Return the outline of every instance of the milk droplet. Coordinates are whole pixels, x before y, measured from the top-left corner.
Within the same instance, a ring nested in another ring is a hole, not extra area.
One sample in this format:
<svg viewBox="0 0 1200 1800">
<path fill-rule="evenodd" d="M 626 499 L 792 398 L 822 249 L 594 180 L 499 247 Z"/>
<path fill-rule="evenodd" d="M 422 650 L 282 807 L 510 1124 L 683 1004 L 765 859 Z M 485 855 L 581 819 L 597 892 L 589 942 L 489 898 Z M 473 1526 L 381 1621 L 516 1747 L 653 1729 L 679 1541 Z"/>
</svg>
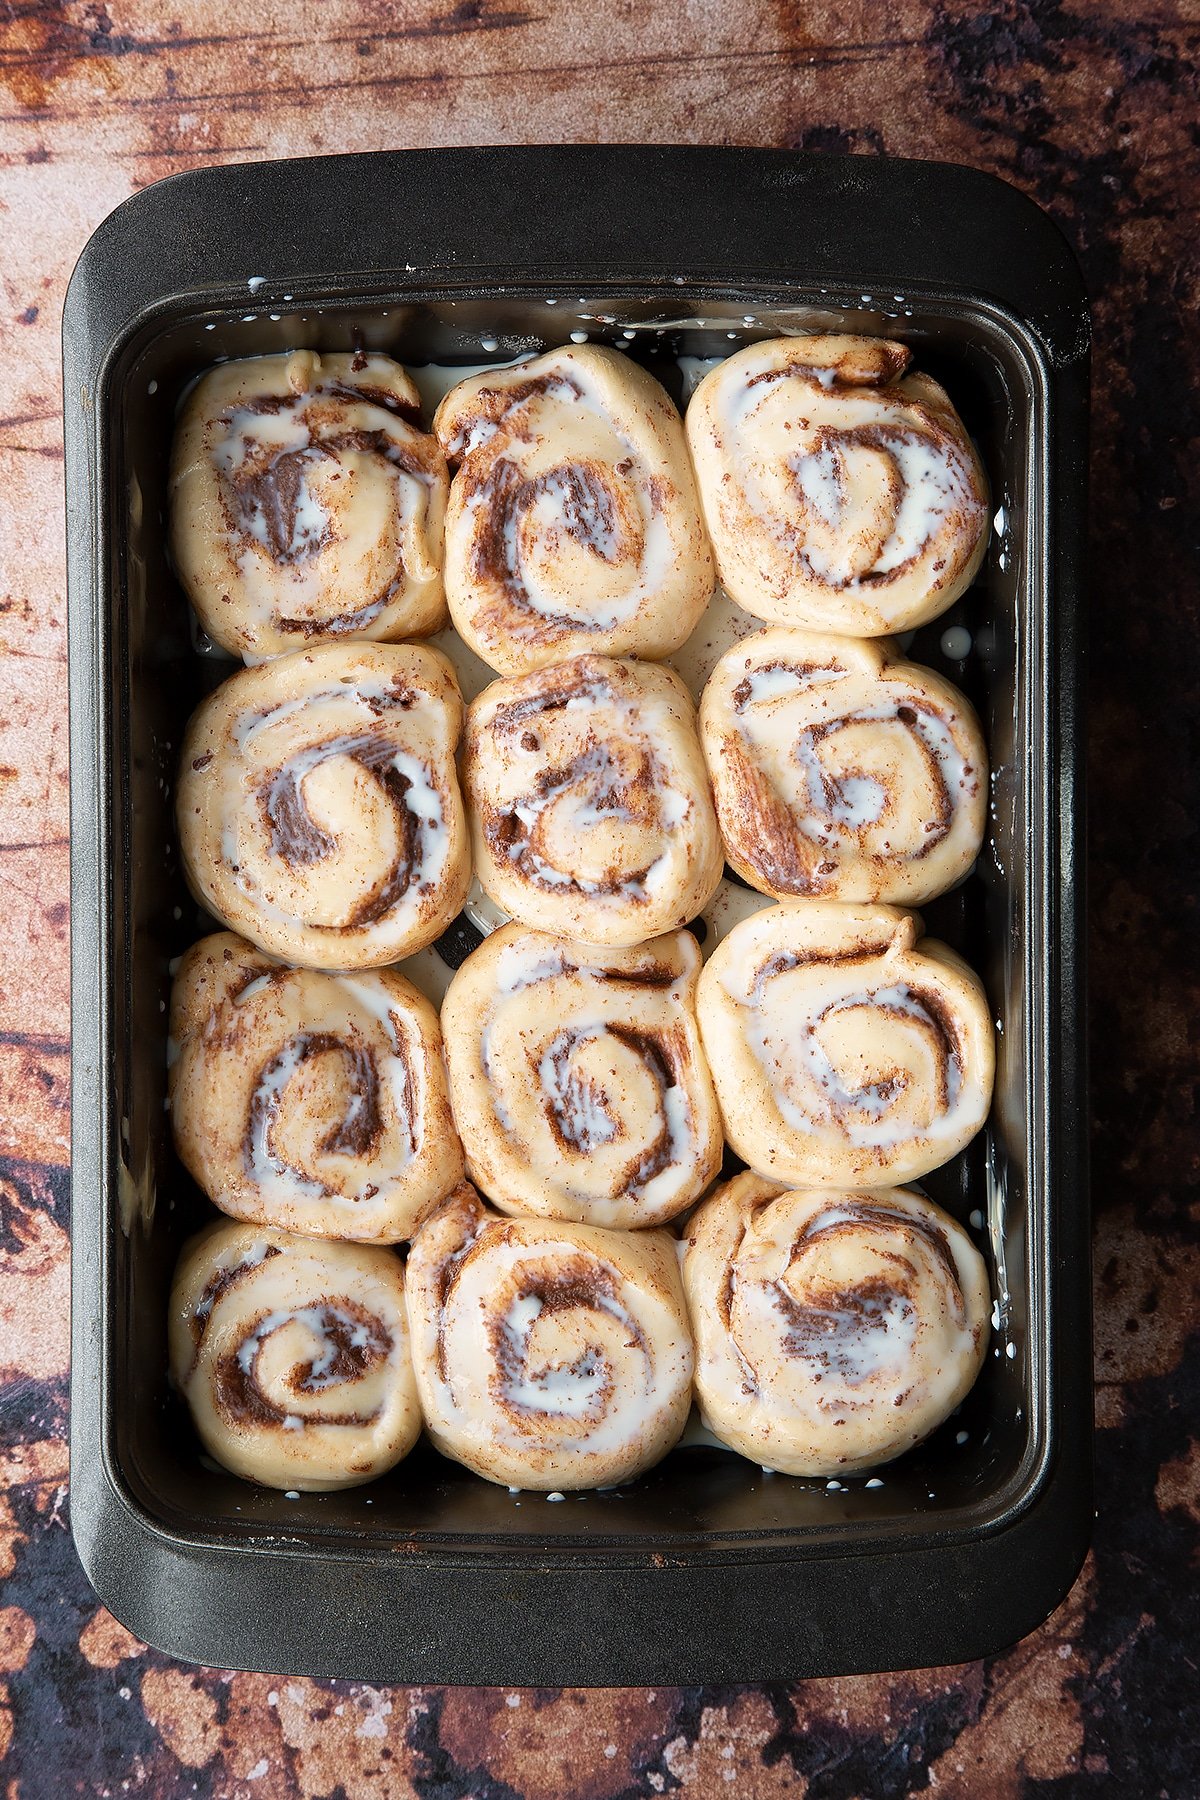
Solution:
<svg viewBox="0 0 1200 1800">
<path fill-rule="evenodd" d="M 558 1491 L 547 1493 L 547 1500 L 550 1502 L 562 1502 L 565 1498 L 565 1494 Z"/>
<path fill-rule="evenodd" d="M 498 340 L 493 337 L 483 337 L 481 340 L 481 346 L 485 352 L 493 352 L 497 350 L 498 346 Z"/>
<path fill-rule="evenodd" d="M 943 654 L 952 660 L 963 660 L 969 655 L 973 642 L 971 633 L 965 626 L 957 625 L 948 628 L 941 636 L 941 647 Z"/>
<path fill-rule="evenodd" d="M 247 287 L 252 294 L 256 293 L 261 288 L 266 284 L 267 277 L 256 275 L 247 278 Z"/>
<path fill-rule="evenodd" d="M 573 331 L 570 335 L 570 342 L 577 344 L 581 344 L 586 343 L 588 334 L 582 331 Z"/>
</svg>

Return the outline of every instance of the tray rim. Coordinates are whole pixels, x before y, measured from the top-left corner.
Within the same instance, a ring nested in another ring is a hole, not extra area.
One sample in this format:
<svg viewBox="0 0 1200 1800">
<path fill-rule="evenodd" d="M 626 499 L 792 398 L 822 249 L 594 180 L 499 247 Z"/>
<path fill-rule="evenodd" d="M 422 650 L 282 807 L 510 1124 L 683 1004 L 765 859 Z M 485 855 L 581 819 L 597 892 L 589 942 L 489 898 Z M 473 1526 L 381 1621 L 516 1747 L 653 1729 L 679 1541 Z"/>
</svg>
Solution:
<svg viewBox="0 0 1200 1800">
<path fill-rule="evenodd" d="M 101 859 L 108 840 L 101 802 L 109 784 L 108 742 L 102 730 L 101 709 L 96 706 L 104 669 L 99 610 L 94 601 L 103 588 L 109 543 L 99 477 L 107 467 L 107 394 L 112 380 L 133 354 L 132 347 L 186 300 L 188 313 L 227 315 L 232 306 L 245 304 L 245 283 L 219 277 L 183 286 L 169 282 L 169 270 L 152 275 L 160 291 L 127 313 L 114 274 L 146 227 L 141 215 L 163 202 L 162 189 L 198 189 L 201 196 L 236 171 L 227 168 L 187 172 L 132 197 L 101 225 L 85 249 L 73 277 L 64 315 L 64 344 L 67 369 L 66 396 L 80 392 L 69 380 L 80 363 L 89 369 L 78 414 L 67 404 L 67 441 L 72 782 L 73 988 L 73 1145 L 75 1165 L 100 1178 L 101 1193 L 109 1186 L 110 1166 L 103 1158 L 102 1128 L 107 1125 L 108 1150 L 114 1146 L 100 1071 L 109 1064 L 109 1021 L 105 1006 L 103 942 L 109 918 L 108 876 Z M 340 1543 L 300 1532 L 293 1541 L 273 1533 L 267 1542 L 249 1532 L 246 1541 L 231 1542 L 198 1532 L 171 1530 L 145 1510 L 113 1463 L 109 1406 L 111 1398 L 108 1333 L 96 1331 L 108 1290 L 108 1204 L 82 1213 L 76 1204 L 73 1218 L 72 1523 L 85 1567 L 95 1586 L 144 1636 L 154 1640 L 155 1607 L 130 1605 L 130 1590 L 142 1587 L 141 1581 L 113 1579 L 126 1557 L 113 1554 L 114 1540 L 122 1537 L 140 1545 L 140 1553 L 164 1564 L 203 1558 L 211 1570 L 228 1567 L 229 1579 L 239 1579 L 249 1557 L 277 1571 L 280 1557 L 295 1564 L 317 1560 L 329 1566 L 349 1564 L 379 1572 L 396 1570 L 396 1553 L 353 1540 L 339 1530 Z M 697 1568 L 769 1571 L 789 1562 L 811 1571 L 817 1562 L 871 1563 L 877 1575 L 881 1563 L 894 1556 L 908 1564 L 924 1555 L 947 1556 L 956 1541 L 970 1532 L 968 1549 L 979 1544 L 984 1533 L 992 1540 L 1019 1534 L 1023 1522 L 1048 1513 L 1070 1488 L 1070 1512 L 1077 1526 L 1087 1510 L 1087 1473 L 1078 1467 L 1064 1483 L 1056 1414 L 1061 1410 L 1052 1395 L 1030 1441 L 1037 1449 L 1009 1484 L 1020 1489 L 1013 1503 L 983 1527 L 942 1523 L 956 1515 L 941 1515 L 918 1543 L 895 1541 L 866 1555 L 853 1542 L 866 1534 L 863 1526 L 846 1526 L 847 1543 L 826 1539 L 819 1552 L 802 1548 L 803 1531 L 769 1549 L 761 1545 L 741 1550 L 699 1546 L 667 1546 L 661 1551 L 606 1546 L 584 1551 L 578 1543 L 560 1539 L 542 1545 L 504 1546 L 500 1559 L 508 1571 L 563 1575 L 576 1570 L 592 1581 L 604 1572 L 624 1578 L 649 1575 L 662 1581 L 663 1563 L 694 1577 Z M 961 305 L 975 316 L 988 311 L 998 327 L 1014 340 L 1043 385 L 1048 462 L 1056 463 L 1054 398 L 1065 371 L 1085 360 L 1086 331 L 1077 274 L 1063 240 L 1036 207 L 997 179 L 950 165 L 888 163 L 866 167 L 962 174 L 1005 197 L 1005 205 L 1032 216 L 1058 267 L 1058 279 L 1075 282 L 1075 332 L 1056 342 L 1054 333 L 964 281 L 948 292 L 945 282 L 903 275 L 906 291 Z M 1045 975 L 1059 974 L 1052 991 L 1075 1002 L 1062 1008 L 1058 1023 L 1069 1037 L 1082 1024 L 1081 897 L 1077 866 L 1082 837 L 1080 794 L 1080 736 L 1070 694 L 1064 723 L 1060 707 L 1050 741 L 1057 766 L 1046 768 L 1045 799 L 1061 794 L 1062 835 L 1057 846 L 1047 841 L 1047 888 L 1066 904 L 1066 945 L 1046 946 Z M 574 268 L 552 275 L 514 259 L 504 281 L 487 283 L 490 293 L 527 292 L 532 282 L 543 289 L 548 281 L 585 285 L 595 293 L 681 293 L 690 299 L 708 292 L 729 296 L 762 287 L 808 289 L 816 286 L 820 271 L 784 281 L 778 271 L 762 276 L 746 267 L 687 278 L 681 291 L 667 274 L 597 277 Z M 418 300 L 439 292 L 480 291 L 479 266 L 453 262 L 387 270 L 340 271 L 332 278 L 309 273 L 293 276 L 307 303 L 369 298 L 372 294 L 395 293 Z M 1053 1086 L 1037 1116 L 1050 1128 L 1052 1110 L 1059 1112 L 1056 1148 L 1067 1150 L 1068 1184 L 1078 1201 L 1083 1195 L 1083 1145 L 1078 1121 L 1083 1118 L 1084 1072 L 1077 1053 L 1066 1070 L 1058 1060 L 1058 1109 Z M 804 170 L 807 182 L 820 181 L 820 171 L 843 160 L 786 152 L 709 152 L 675 152 L 677 169 L 718 158 L 730 173 L 746 170 L 748 157 L 763 171 Z M 437 1579 L 455 1569 L 481 1579 L 481 1552 L 450 1545 L 451 1533 L 435 1544 L 422 1543 L 407 1560 L 408 1572 Z M 567 153 L 555 146 L 542 151 L 430 152 L 377 153 L 389 167 L 415 157 L 434 158 L 446 171 L 457 161 L 486 157 L 495 168 L 538 155 L 559 160 Z M 1050 1583 L 1029 1581 L 1031 1595 L 1022 1615 L 1032 1626 L 1045 1614 L 1045 1590 L 1065 1591 L 1081 1559 L 1087 1536 L 1074 1530 L 1070 1555 L 1059 1558 Z M 359 157 L 337 157 L 244 166 L 236 174 L 268 181 L 310 172 L 314 163 L 349 175 L 364 159 Z M 1055 616 L 1046 620 L 1059 664 L 1077 673 L 1080 654 L 1075 610 L 1054 608 Z M 1046 581 L 1056 594 L 1065 591 L 1060 569 L 1056 581 L 1049 560 L 1062 546 L 1046 530 L 1053 486 L 1051 478 L 1042 490 L 1042 529 L 1047 555 Z M 660 152 L 578 146 L 583 163 L 617 156 L 631 169 L 630 157 L 662 162 Z M 1046 1320 L 1047 1356 L 1058 1363 L 1059 1303 L 1049 1306 Z M 838 1654 L 834 1648 L 811 1673 L 865 1667 L 861 1659 Z M 1086 1339 L 1087 1300 L 1076 1292 L 1071 1310 Z M 837 285 L 848 293 L 873 277 L 857 266 L 853 279 L 843 275 Z M 98 312 L 106 314 L 113 329 L 103 344 L 97 346 Z M 72 493 L 88 495 L 85 519 L 72 512 Z M 585 1672 L 598 1658 L 585 1656 L 583 1679 L 616 1679 L 612 1674 Z M 1086 1204 L 1073 1236 L 1086 1247 Z M 635 168 L 641 185 L 655 175 L 646 161 Z M 649 1680 L 678 1680 L 655 1663 Z M 1051 1167 L 1048 1129 L 1041 1147 L 1044 1168 Z M 963 1649 L 965 1622 L 957 1621 L 959 1654 L 979 1653 Z M 93 1017 L 81 1021 L 85 997 L 95 1002 Z M 625 1667 L 618 1656 L 598 1659 L 607 1665 Z M 230 1657 L 206 1653 L 205 1659 L 229 1663 Z M 166 1646 L 185 1656 L 191 1653 L 175 1642 Z M 928 1661 L 954 1660 L 953 1654 L 938 1654 Z M 331 1672 L 345 1672 L 341 1655 Z M 1081 410 L 1081 393 L 1075 394 L 1076 412 Z M 253 1666 L 268 1666 L 257 1656 Z M 985 1636 L 984 1647 L 997 1647 Z M 96 288 L 103 290 L 98 308 Z M 251 1666 L 243 1651 L 242 1666 Z M 1054 864 L 1061 876 L 1053 881 Z"/>
</svg>

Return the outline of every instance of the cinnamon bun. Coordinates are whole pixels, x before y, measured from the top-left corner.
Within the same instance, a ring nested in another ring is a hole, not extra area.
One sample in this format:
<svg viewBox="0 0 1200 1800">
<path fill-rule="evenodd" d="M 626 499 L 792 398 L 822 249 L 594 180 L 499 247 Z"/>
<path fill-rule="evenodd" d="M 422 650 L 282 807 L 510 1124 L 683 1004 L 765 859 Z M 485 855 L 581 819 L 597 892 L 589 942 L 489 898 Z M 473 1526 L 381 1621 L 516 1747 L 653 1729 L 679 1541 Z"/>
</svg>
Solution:
<svg viewBox="0 0 1200 1800">
<path fill-rule="evenodd" d="M 729 1142 L 756 1173 L 800 1187 L 882 1187 L 917 1178 L 955 1156 L 982 1126 L 989 1110 L 994 1070 L 994 1041 L 986 996 L 979 978 L 945 944 L 923 939 L 918 915 L 892 907 L 801 901 L 770 906 L 737 925 L 713 952 L 699 979 L 698 1018 Z"/>
<path fill-rule="evenodd" d="M 230 1216 L 317 1236 L 394 1243 L 410 1236 L 416 1224 L 461 1178 L 464 1162 L 452 1122 L 437 1014 L 427 1000 L 395 970 L 337 975 L 282 966 L 232 933 L 218 933 L 194 945 L 181 960 L 171 998 L 171 1037 L 177 1051 L 168 1075 L 174 1138 L 182 1161 L 212 1201 Z"/>
<path fill-rule="evenodd" d="M 464 776 L 478 879 L 494 903 L 524 923 L 588 943 L 631 946 L 675 928 L 697 915 L 717 888 L 724 860 L 691 700 L 679 676 L 657 665 L 585 655 L 567 662 L 489 686 L 470 707 L 464 750 Z"/>
<path fill-rule="evenodd" d="M 228 650 L 263 658 L 327 639 L 394 639 L 431 633 L 445 620 L 441 554 L 449 475 L 437 440 L 420 429 L 420 398 L 410 375 L 390 358 L 376 353 L 327 354 L 299 351 L 225 363 L 209 371 L 190 393 L 180 417 L 172 456 L 170 545 L 176 569 L 208 635 Z"/>
<path fill-rule="evenodd" d="M 442 1013 L 455 1113 L 473 1179 L 502 1211 L 616 1227 L 654 1227 L 674 1217 L 699 1196 L 719 1171 L 723 1147 L 720 1119 L 693 1012 L 701 955 L 695 938 L 685 930 L 633 949 L 587 950 L 511 923 L 490 935 L 464 963 L 449 986 Z"/>
<path fill-rule="evenodd" d="M 256 1225 L 216 1221 L 183 1247 L 170 1298 L 169 1337 L 171 1371 L 207 1451 L 233 1473 L 270 1487 L 315 1491 L 358 1485 L 385 1472 L 405 1456 L 421 1429 L 404 1298 L 404 1269 L 395 1253 L 382 1247 L 323 1242 Z"/>
<path fill-rule="evenodd" d="M 723 1442 L 763 1466 L 798 1476 L 836 1476 L 874 1469 L 926 1438 L 964 1398 L 979 1372 L 987 1346 L 990 1294 L 984 1261 L 958 1223 L 922 1195 L 903 1189 L 794 1192 L 747 1172 L 720 1189 L 697 1210 L 689 1225 L 682 1274 L 696 1343 L 696 1386 L 704 1422 Z"/>
<path fill-rule="evenodd" d="M 418 1387 L 429 1433 L 438 1449 L 491 1481 L 538 1490 L 562 1490 L 612 1485 L 631 1479 L 665 1455 L 681 1433 L 689 1410 L 693 1357 L 674 1242 L 665 1232 L 620 1233 L 574 1223 L 497 1217 L 464 1185 L 424 1223 L 412 1244 L 407 1267 L 407 1294 Z"/>
<path fill-rule="evenodd" d="M 763 620 L 867 637 L 896 632 L 937 617 L 969 586 L 981 564 L 987 537 L 987 486 L 981 463 L 945 391 L 927 375 L 908 372 L 912 354 L 902 344 L 868 337 L 815 336 L 762 341 L 739 351 L 705 376 L 689 405 L 686 424 L 705 516 L 722 581 L 739 605 Z"/>
<path fill-rule="evenodd" d="M 980 725 L 964 695 L 937 674 L 904 660 L 894 645 L 776 627 L 756 634 L 725 652 L 704 691 L 700 709 L 701 735 L 728 860 L 753 887 L 772 896 L 921 903 L 947 890 L 965 874 L 978 854 L 986 824 L 987 762 Z"/>
<path fill-rule="evenodd" d="M 452 619 L 461 636 L 484 661 L 504 674 L 516 674 L 587 651 L 661 658 L 680 645 L 697 623 L 714 586 L 712 563 L 679 414 L 658 381 L 616 350 L 572 345 L 504 370 L 485 371 L 461 383 L 442 400 L 433 423 L 442 447 L 459 466 L 451 488 L 446 531 L 446 588 Z"/>
<path fill-rule="evenodd" d="M 471 876 L 467 834 L 453 757 L 463 718 L 462 699 L 446 657 L 425 646 L 356 644 L 301 651 L 230 677 L 196 710 L 185 734 L 176 809 L 184 867 L 193 891 L 216 916 L 271 953 L 303 965 L 349 969 L 391 963 L 434 940 L 460 909 Z"/>
</svg>

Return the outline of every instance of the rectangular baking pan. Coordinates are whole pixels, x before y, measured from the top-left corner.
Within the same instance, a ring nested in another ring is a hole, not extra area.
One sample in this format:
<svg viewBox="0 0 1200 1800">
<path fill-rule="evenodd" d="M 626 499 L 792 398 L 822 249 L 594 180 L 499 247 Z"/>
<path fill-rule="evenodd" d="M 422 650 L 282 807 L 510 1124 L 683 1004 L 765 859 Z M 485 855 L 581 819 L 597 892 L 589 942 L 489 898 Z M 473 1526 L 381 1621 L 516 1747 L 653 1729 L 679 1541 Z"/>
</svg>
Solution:
<svg viewBox="0 0 1200 1800">
<path fill-rule="evenodd" d="M 993 177 L 946 165 L 744 150 L 575 147 L 409 152 L 209 169 L 141 191 L 106 220 L 85 248 L 69 289 L 64 324 L 70 637 L 73 930 L 73 1331 L 71 1515 L 80 1557 L 100 1596 L 137 1635 L 177 1656 L 219 1666 L 398 1681 L 525 1684 L 745 1682 L 953 1662 L 1000 1650 L 1040 1622 L 1072 1583 L 1089 1536 L 1091 1419 L 1083 1011 L 1080 566 L 1084 513 L 1088 324 L 1077 268 L 1056 230 L 1033 204 Z M 170 962 L 204 927 L 185 891 L 172 841 L 171 790 L 181 726 L 201 691 L 225 671 L 197 655 L 164 550 L 165 480 L 174 409 L 184 386 L 213 360 L 298 346 L 383 348 L 407 363 L 486 360 L 585 333 L 627 346 L 671 383 L 678 354 L 721 355 L 751 338 L 803 327 L 894 334 L 946 383 L 983 449 L 999 521 L 980 581 L 950 615 L 918 634 L 912 652 L 961 679 L 984 715 L 994 768 L 991 838 L 967 886 L 925 910 L 929 929 L 959 944 L 985 975 L 1001 1034 L 994 1118 L 985 1136 L 929 1185 L 989 1246 L 999 1299 L 993 1354 L 961 1414 L 872 1488 L 775 1477 L 714 1448 L 682 1448 L 631 1488 L 554 1503 L 493 1488 L 421 1448 L 386 1480 L 360 1491 L 290 1498 L 240 1483 L 204 1461 L 166 1378 L 165 1303 L 179 1242 L 209 1210 L 174 1159 L 164 1101 Z M 967 663 L 946 663 L 940 634 L 961 621 L 975 638 Z"/>
</svg>

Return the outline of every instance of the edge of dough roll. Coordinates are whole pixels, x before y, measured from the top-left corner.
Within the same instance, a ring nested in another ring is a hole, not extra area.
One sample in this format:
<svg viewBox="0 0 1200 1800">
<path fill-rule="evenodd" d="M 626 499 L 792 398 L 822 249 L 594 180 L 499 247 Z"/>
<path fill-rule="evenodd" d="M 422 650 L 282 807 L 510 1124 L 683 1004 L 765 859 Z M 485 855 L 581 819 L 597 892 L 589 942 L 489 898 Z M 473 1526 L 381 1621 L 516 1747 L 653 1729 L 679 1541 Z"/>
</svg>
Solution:
<svg viewBox="0 0 1200 1800">
<path fill-rule="evenodd" d="M 173 1131 L 181 1159 L 215 1205 L 231 1216 L 306 1234 L 361 1242 L 402 1240 L 463 1175 L 463 1157 L 453 1125 L 437 1014 L 427 1000 L 395 969 L 335 974 L 283 966 L 232 933 L 218 933 L 195 944 L 181 960 L 172 991 L 170 1032 L 177 1053 L 167 1075 Z"/>
<path fill-rule="evenodd" d="M 636 1229 L 664 1224 L 693 1202 L 720 1170 L 723 1145 L 719 1113 L 693 1010 L 701 960 L 695 937 L 685 930 L 631 949 L 589 950 L 511 923 L 492 933 L 464 962 L 451 983 L 441 1011 L 455 1117 L 466 1150 L 469 1175 L 501 1211 Z"/>
<path fill-rule="evenodd" d="M 358 1485 L 386 1472 L 409 1452 L 422 1426 L 411 1359 L 402 1262 L 389 1248 L 316 1240 L 263 1226 L 221 1220 L 209 1225 L 182 1248 L 168 1306 L 170 1369 L 207 1451 L 233 1473 L 271 1487 L 315 1492 Z"/>
<path fill-rule="evenodd" d="M 176 803 L 183 865 L 194 893 L 220 921 L 287 962 L 336 969 L 375 967 L 398 960 L 436 939 L 460 909 L 470 881 L 470 847 L 453 754 L 462 728 L 463 702 L 449 661 L 432 646 L 358 644 L 317 646 L 235 673 L 200 704 L 185 730 Z"/>
<path fill-rule="evenodd" d="M 205 372 L 184 402 L 172 450 L 170 544 L 175 569 L 212 640 L 238 655 L 271 656 L 322 641 L 422 636 L 437 630 L 446 617 L 442 574 L 443 534 L 449 475 L 437 440 L 420 428 L 420 393 L 405 368 L 376 352 L 323 353 L 307 349 L 227 362 Z"/>
<path fill-rule="evenodd" d="M 988 761 L 981 728 L 970 703 L 949 681 L 903 657 L 896 645 L 775 626 L 746 638 L 722 655 L 703 691 L 699 725 L 728 860 L 753 887 L 774 896 L 919 904 L 952 887 L 969 869 L 983 843 L 988 799 Z"/>
<path fill-rule="evenodd" d="M 713 568 L 680 415 L 664 389 L 649 373 L 615 349 L 592 345 L 561 347 L 513 367 L 485 371 L 462 382 L 440 402 L 433 425 L 445 454 L 459 465 L 452 482 L 446 524 L 446 589 L 454 626 L 475 653 L 503 674 L 516 674 L 587 651 L 660 658 L 679 646 L 698 622 L 714 586 Z"/>
<path fill-rule="evenodd" d="M 525 924 L 586 943 L 631 946 L 681 926 L 700 912 L 720 882 L 723 852 L 690 696 L 678 675 L 661 665 L 589 655 L 490 684 L 470 706 L 463 750 L 464 789 L 468 802 L 476 875 L 491 900 Z"/>
<path fill-rule="evenodd" d="M 922 1195 L 903 1189 L 793 1191 L 747 1172 L 722 1187 L 696 1210 L 687 1234 L 682 1273 L 697 1350 L 696 1386 L 704 1423 L 731 1448 L 760 1464 L 796 1476 L 830 1476 L 863 1472 L 888 1462 L 928 1436 L 964 1398 L 980 1372 L 989 1336 L 990 1287 L 983 1259 L 957 1222 Z"/>
<path fill-rule="evenodd" d="M 984 1125 L 990 1105 L 995 1059 L 993 1028 L 985 992 L 977 975 L 946 944 L 922 938 L 920 917 L 900 908 L 795 900 L 767 907 L 737 925 L 714 950 L 700 977 L 697 1012 L 729 1143 L 757 1174 L 805 1188 L 887 1186 L 918 1178 L 956 1155 Z"/>
<path fill-rule="evenodd" d="M 466 1183 L 423 1224 L 411 1246 L 406 1271 L 407 1298 L 418 1389 L 429 1435 L 438 1449 L 491 1482 L 542 1491 L 594 1488 L 628 1481 L 664 1456 L 683 1431 L 690 1405 L 693 1355 L 674 1238 L 665 1232 L 617 1232 L 571 1222 L 505 1218 L 489 1211 Z"/>
<path fill-rule="evenodd" d="M 970 585 L 981 563 L 988 536 L 988 489 L 982 466 L 950 398 L 930 376 L 909 372 L 911 351 L 890 339 L 845 335 L 768 339 L 735 352 L 704 377 L 691 400 L 685 422 L 704 513 L 722 581 L 737 604 L 762 620 L 867 637 L 905 630 L 938 616 Z"/>
</svg>

